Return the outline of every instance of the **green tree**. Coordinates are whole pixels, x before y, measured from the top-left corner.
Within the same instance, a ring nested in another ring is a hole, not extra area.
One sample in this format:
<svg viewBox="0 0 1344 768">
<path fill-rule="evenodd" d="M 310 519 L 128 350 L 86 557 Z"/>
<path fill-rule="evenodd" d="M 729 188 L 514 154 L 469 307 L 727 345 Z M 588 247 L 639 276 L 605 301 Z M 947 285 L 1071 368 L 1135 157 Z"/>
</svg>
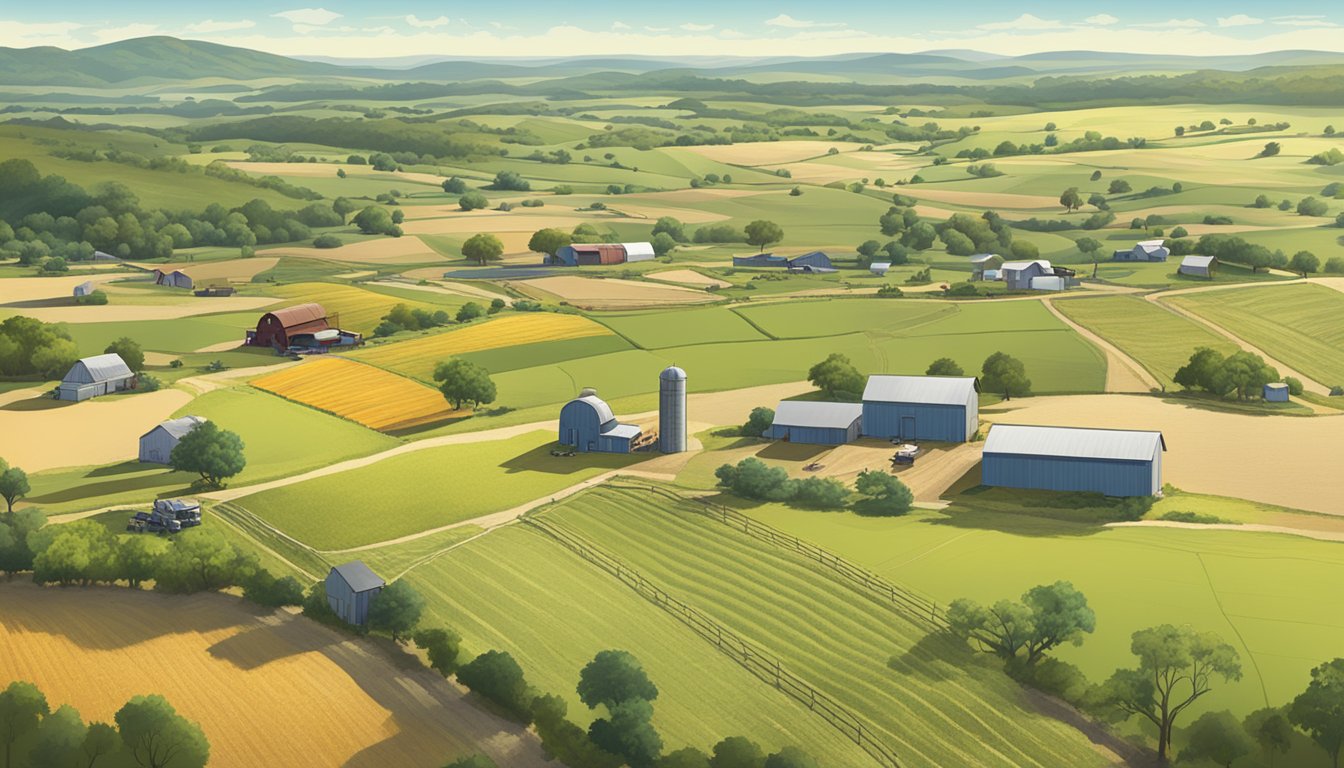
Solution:
<svg viewBox="0 0 1344 768">
<path fill-rule="evenodd" d="M 1186 731 L 1187 746 L 1181 750 L 1179 758 L 1182 762 L 1206 760 L 1226 768 L 1230 768 L 1234 762 L 1254 751 L 1255 743 L 1251 736 L 1231 712 L 1224 710 L 1205 713 L 1195 720 Z"/>
<path fill-rule="evenodd" d="M 26 473 L 21 468 L 9 466 L 0 458 L 0 497 L 5 498 L 7 515 L 11 520 L 14 513 L 14 505 L 31 491 Z"/>
<path fill-rule="evenodd" d="M 821 390 L 829 397 L 844 396 L 856 399 L 864 389 L 864 378 L 845 355 L 838 353 L 832 353 L 824 360 L 812 366 L 808 373 L 808 381 Z"/>
<path fill-rule="evenodd" d="M 494 402 L 496 395 L 496 385 L 491 379 L 487 370 L 472 362 L 458 358 L 440 363 L 435 368 L 433 379 L 439 384 L 439 389 L 447 401 L 453 405 L 454 409 L 461 409 L 466 406 L 474 409 L 478 406 Z"/>
<path fill-rule="evenodd" d="M 1258 154 L 1258 157 L 1270 157 L 1278 155 L 1281 150 L 1281 146 L 1279 142 L 1275 141 L 1271 141 L 1266 143 L 1262 149 Z"/>
<path fill-rule="evenodd" d="M 372 601 L 368 610 L 368 624 L 371 629 L 388 632 L 395 643 L 400 637 L 413 631 L 420 619 L 424 608 L 424 599 L 406 580 L 400 579 L 384 587 Z"/>
<path fill-rule="evenodd" d="M 215 421 L 206 421 L 182 437 L 170 453 L 169 464 L 176 471 L 195 472 L 208 485 L 219 488 L 222 481 L 239 473 L 246 467 L 245 447 L 241 438 L 235 433 L 222 429 Z"/>
<path fill-rule="evenodd" d="M 572 238 L 570 234 L 564 230 L 553 228 L 546 228 L 536 231 L 528 241 L 528 250 L 553 256 L 563 247 L 571 244 Z M 502 254 L 502 244 L 499 252 Z"/>
<path fill-rule="evenodd" d="M 1032 382 L 1027 378 L 1024 364 L 1016 358 L 1000 351 L 989 356 L 982 365 L 981 384 L 987 391 L 1002 393 L 1006 399 L 1016 396 L 1030 395 Z"/>
<path fill-rule="evenodd" d="M 683 222 L 671 216 L 663 216 L 656 221 L 651 231 L 651 236 L 655 236 L 661 233 L 667 234 L 675 241 L 679 243 L 684 243 L 689 241 L 685 231 Z"/>
<path fill-rule="evenodd" d="M 29 538 L 34 554 L 34 581 L 38 583 L 56 582 L 63 586 L 115 580 L 117 561 L 116 542 L 106 527 L 89 520 L 82 520 L 65 525 L 48 528 Z"/>
<path fill-rule="evenodd" d="M 133 536 L 122 539 L 117 548 L 117 571 L 121 577 L 127 581 L 131 588 L 138 589 L 143 582 L 154 578 L 158 562 L 168 546 L 166 541 L 157 537 L 141 536 Z"/>
<path fill-rule="evenodd" d="M 1117 195 L 1132 193 L 1132 187 L 1128 181 L 1121 179 L 1113 179 L 1108 186 L 1108 195 Z"/>
<path fill-rule="evenodd" d="M 502 170 L 497 173 L 491 186 L 494 190 L 517 191 L 531 191 L 530 183 L 515 171 L 506 170 Z"/>
<path fill-rule="evenodd" d="M 866 240 L 856 248 L 857 253 L 864 257 L 870 259 L 878 253 L 883 244 L 876 240 Z"/>
<path fill-rule="evenodd" d="M 714 746 L 710 762 L 711 768 L 764 768 L 765 762 L 765 755 L 760 746 L 746 737 L 738 736 L 732 736 L 724 739 Z"/>
<path fill-rule="evenodd" d="M 359 209 L 359 205 L 344 197 L 337 197 L 332 204 L 333 211 L 340 216 L 342 225 L 344 224 L 349 214 L 353 213 Z"/>
<path fill-rule="evenodd" d="M 609 717 L 596 719 L 589 728 L 589 736 L 594 744 L 605 751 L 623 758 L 630 768 L 654 768 L 662 750 L 662 740 L 651 722 L 653 711 L 651 703 L 646 700 L 634 698 L 607 707 Z"/>
<path fill-rule="evenodd" d="M 455 316 L 456 323 L 468 323 L 487 314 L 486 310 L 479 304 L 475 302 L 466 302 L 457 312 Z"/>
<path fill-rule="evenodd" d="M 1252 203 L 1252 207 L 1260 209 L 1267 209 L 1273 206 L 1273 203 L 1268 196 L 1264 194 L 1259 194 Z"/>
<path fill-rule="evenodd" d="M 779 467 L 772 467 L 754 457 L 748 457 L 735 464 L 723 464 L 714 472 L 719 485 L 744 498 L 773 501 L 785 501 L 792 488 L 786 471 Z"/>
<path fill-rule="evenodd" d="M 415 645 L 425 651 L 431 667 L 446 677 L 452 675 L 457 669 L 460 652 L 461 638 L 454 632 L 441 628 L 418 629 L 412 637 Z"/>
<path fill-rule="evenodd" d="M 660 257 L 672 253 L 678 246 L 678 242 L 671 236 L 664 232 L 659 232 L 652 236 L 650 243 L 655 255 Z"/>
<path fill-rule="evenodd" d="M 1320 217 L 1326 216 L 1328 212 L 1328 206 L 1325 202 L 1314 197 L 1309 196 L 1304 198 L 1297 204 L 1296 209 L 1298 214 L 1303 216 Z"/>
<path fill-rule="evenodd" d="M 787 746 L 768 756 L 764 763 L 764 768 L 820 768 L 818 761 L 798 748 L 791 746 Z"/>
<path fill-rule="evenodd" d="M 111 755 L 118 751 L 121 743 L 117 730 L 111 725 L 99 722 L 89 723 L 81 749 L 83 768 L 95 768 L 101 758 Z"/>
<path fill-rule="evenodd" d="M 173 593 L 192 593 L 200 591 L 215 591 L 244 584 L 257 570 L 256 556 L 244 552 L 225 538 L 219 530 L 211 528 L 193 528 L 175 536 L 159 559 L 155 574 L 155 590 Z"/>
<path fill-rule="evenodd" d="M 1158 760 L 1163 763 L 1168 759 L 1175 722 L 1186 709 L 1211 691 L 1215 677 L 1228 681 L 1240 680 L 1241 674 L 1239 656 L 1233 647 L 1214 634 L 1197 632 L 1188 626 L 1178 627 L 1167 624 L 1137 631 L 1132 636 L 1131 650 L 1139 662 L 1136 668 L 1118 670 L 1089 696 L 1096 703 L 1110 708 L 1124 718 L 1137 715 L 1149 720 L 1158 730 Z"/>
<path fill-rule="evenodd" d="M 663 756 L 657 763 L 657 768 L 710 768 L 710 757 L 703 752 L 693 747 L 685 747 Z"/>
<path fill-rule="evenodd" d="M 467 190 L 467 186 L 464 180 L 456 176 L 452 176 L 442 182 L 442 188 L 445 193 L 457 195 L 463 195 Z"/>
<path fill-rule="evenodd" d="M 839 509 L 845 506 L 850 494 L 848 487 L 836 478 L 807 477 L 799 480 L 790 481 L 785 487 L 785 493 L 794 505 L 814 509 Z"/>
<path fill-rule="evenodd" d="M 461 210 L 468 211 L 483 209 L 489 207 L 489 200 L 485 195 L 478 191 L 473 190 L 462 195 L 459 199 L 458 203 Z"/>
<path fill-rule="evenodd" d="M 914 500 L 913 493 L 899 478 L 879 470 L 864 470 L 856 477 L 856 489 L 858 493 L 869 498 L 862 505 L 865 512 L 888 516 L 902 515 L 908 513 L 913 506 Z"/>
<path fill-rule="evenodd" d="M 114 353 L 120 356 L 130 370 L 134 372 L 141 372 L 144 367 L 145 356 L 139 344 L 128 337 L 123 336 L 114 341 L 103 350 L 105 354 Z"/>
<path fill-rule="evenodd" d="M 1309 273 L 1315 273 L 1319 270 L 1320 264 L 1319 258 L 1309 251 L 1302 250 L 1294 254 L 1289 264 L 1289 269 L 1300 274 L 1305 279 Z"/>
<path fill-rule="evenodd" d="M 480 233 L 468 238 L 462 245 L 462 253 L 465 258 L 475 261 L 480 265 L 484 265 L 489 261 L 496 261 L 502 258 L 504 247 L 499 238 L 492 234 L 486 233 Z"/>
<path fill-rule="evenodd" d="M 47 715 L 50 711 L 45 697 L 39 689 L 31 683 L 16 681 L 11 683 L 4 691 L 0 691 L 0 743 L 4 749 L 4 768 L 10 768 L 15 765 L 13 751 L 15 743 L 37 731 L 41 718 Z"/>
<path fill-rule="evenodd" d="M 1216 350 L 1208 347 L 1197 347 L 1186 364 L 1177 370 L 1173 377 L 1174 382 L 1187 390 L 1202 389 L 1209 391 L 1213 391 L 1215 387 L 1215 378 L 1224 361 L 1224 356 Z"/>
<path fill-rule="evenodd" d="M 1295 725 L 1307 733 L 1315 743 L 1323 749 L 1329 757 L 1334 768 L 1339 768 L 1341 751 L 1344 747 L 1344 658 L 1337 658 L 1313 668 L 1307 689 L 1293 699 L 1288 708 L 1288 718 Z"/>
<path fill-rule="evenodd" d="M 1286 754 L 1292 746 L 1293 727 L 1283 709 L 1267 707 L 1252 711 L 1243 721 L 1243 726 L 1260 747 L 1270 767 L 1273 767 L 1277 755 L 1281 753 Z"/>
<path fill-rule="evenodd" d="M 75 766 L 79 760 L 88 730 L 77 710 L 68 705 L 63 705 L 50 714 L 44 717 L 38 727 L 36 741 L 29 754 L 29 760 L 35 766 Z"/>
<path fill-rule="evenodd" d="M 1068 187 L 1061 195 L 1059 199 L 1059 203 L 1066 208 L 1066 211 L 1071 212 L 1082 207 L 1084 200 L 1077 187 Z"/>
<path fill-rule="evenodd" d="M 1094 265 L 1093 278 L 1097 277 L 1099 265 L 1099 253 L 1102 246 L 1101 242 L 1091 237 L 1083 237 L 1076 240 L 1075 244 L 1079 251 L 1088 256 Z"/>
<path fill-rule="evenodd" d="M 772 244 L 782 241 L 784 234 L 782 228 L 776 223 L 765 220 L 756 220 L 751 222 L 744 228 L 747 243 L 756 246 L 763 252 L 765 248 Z"/>
<path fill-rule="evenodd" d="M 34 555 L 31 544 L 39 537 L 33 535 L 44 527 L 45 515 L 39 509 L 29 508 L 16 512 L 7 513 L 5 524 L 0 524 L 0 570 L 10 577 L 19 572 L 32 569 Z"/>
<path fill-rule="evenodd" d="M 1011 244 L 1010 251 L 1014 259 L 1018 260 L 1027 261 L 1038 259 L 1040 256 L 1039 248 L 1033 243 L 1023 240 L 1014 240 Z"/>
<path fill-rule="evenodd" d="M 457 673 L 457 679 L 474 692 L 499 706 L 518 720 L 525 723 L 531 719 L 531 703 L 533 698 L 522 669 L 508 652 L 492 650 L 483 653 L 462 667 Z"/>
<path fill-rule="evenodd" d="M 209 756 L 209 744 L 199 725 L 179 715 L 166 699 L 159 695 L 135 696 L 116 713 L 114 718 L 126 749 L 141 768 L 204 768 Z"/>
<path fill-rule="evenodd" d="M 964 370 L 954 359 L 943 357 L 932 362 L 926 370 L 926 375 L 931 376 L 964 376 Z"/>
<path fill-rule="evenodd" d="M 741 429 L 741 435 L 749 437 L 762 437 L 772 425 L 775 414 L 773 409 L 766 407 L 754 407 L 750 413 L 747 421 Z"/>
<path fill-rule="evenodd" d="M 948 608 L 947 619 L 953 633 L 978 647 L 981 651 L 994 654 L 1006 661 L 1019 661 L 1027 667 L 1035 666 L 1047 653 L 1064 644 L 1081 645 L 1085 635 L 1095 631 L 1095 616 L 1084 595 L 1067 582 L 1059 581 L 1051 585 L 1037 586 L 1024 593 L 1020 602 L 1001 600 L 989 607 L 964 599 L 953 601 Z"/>
<path fill-rule="evenodd" d="M 380 206 L 367 206 L 356 214 L 352 222 L 363 234 L 400 235 L 400 229 L 393 221 L 390 213 L 384 208 Z"/>
<path fill-rule="evenodd" d="M 609 708 L 633 699 L 652 701 L 658 697 L 658 689 L 648 677 L 638 660 L 630 652 L 619 650 L 605 650 L 598 653 L 582 670 L 577 690 L 580 700 L 591 709 L 603 704 Z"/>
</svg>

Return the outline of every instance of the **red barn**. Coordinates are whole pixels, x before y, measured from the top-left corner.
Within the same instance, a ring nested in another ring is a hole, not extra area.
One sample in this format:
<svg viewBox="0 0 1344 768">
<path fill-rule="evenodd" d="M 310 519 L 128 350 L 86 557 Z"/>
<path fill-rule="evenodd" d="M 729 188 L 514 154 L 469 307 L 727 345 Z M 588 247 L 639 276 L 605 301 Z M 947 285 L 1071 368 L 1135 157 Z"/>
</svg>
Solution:
<svg viewBox="0 0 1344 768">
<path fill-rule="evenodd" d="M 248 344 L 255 346 L 269 346 L 284 349 L 290 346 L 292 337 L 305 334 L 311 335 L 330 329 L 325 309 L 321 305 L 314 303 L 307 303 L 266 313 L 260 319 L 254 332 L 249 335 Z"/>
</svg>

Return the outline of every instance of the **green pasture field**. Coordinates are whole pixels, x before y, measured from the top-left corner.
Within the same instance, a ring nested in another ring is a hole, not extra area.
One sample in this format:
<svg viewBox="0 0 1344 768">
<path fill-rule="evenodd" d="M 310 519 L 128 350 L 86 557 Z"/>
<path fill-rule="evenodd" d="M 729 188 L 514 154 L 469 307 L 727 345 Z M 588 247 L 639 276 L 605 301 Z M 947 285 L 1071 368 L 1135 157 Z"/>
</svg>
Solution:
<svg viewBox="0 0 1344 768">
<path fill-rule="evenodd" d="M 907 301 L 888 299 L 847 299 L 779 302 L 732 308 L 734 312 L 772 338 L 779 339 L 802 339 L 878 330 L 896 330 L 961 312 L 961 307 L 957 304 L 942 302 Z"/>
<path fill-rule="evenodd" d="M 727 342 L 763 340 L 767 338 L 735 312 L 723 307 L 700 308 L 633 313 L 589 313 L 589 317 L 603 324 L 640 347 L 646 349 Z"/>
<path fill-rule="evenodd" d="M 109 343 L 121 337 L 133 338 L 144 350 L 181 354 L 228 341 L 242 343 L 247 329 L 255 328 L 257 320 L 265 310 L 197 316 L 166 321 L 117 321 L 98 323 L 71 323 L 65 325 L 83 355 L 101 354 Z"/>
<path fill-rule="evenodd" d="M 305 282 L 284 285 L 268 286 L 265 293 L 286 300 L 285 305 L 295 305 L 308 302 L 320 303 L 326 311 L 331 322 L 338 323 L 344 329 L 370 335 L 388 312 L 398 304 L 405 304 L 413 309 L 418 308 L 432 312 L 442 308 L 421 298 L 403 299 L 353 285 L 330 283 Z M 354 271 L 353 266 L 345 271 Z"/>
<path fill-rule="evenodd" d="M 655 584 L 781 659 L 786 668 L 861 715 L 908 766 L 981 765 L 1100 765 L 1103 761 L 1080 733 L 1034 712 L 1023 703 L 1019 686 L 989 664 L 983 664 L 906 613 L 792 550 L 767 544 L 696 512 L 696 506 L 651 496 L 647 491 L 603 487 L 566 500 L 541 514 L 543 521 L 576 533 L 644 575 Z"/>
<path fill-rule="evenodd" d="M 481 366 L 494 375 L 521 369 L 544 365 L 557 365 L 580 359 L 630 350 L 631 346 L 624 338 L 614 335 L 598 336 L 523 344 L 462 354 L 457 356 Z"/>
<path fill-rule="evenodd" d="M 281 530 L 319 550 L 347 548 L 387 540 L 470 519 L 532 501 L 605 472 L 640 462 L 646 455 L 589 454 L 559 458 L 548 455 L 556 436 L 546 432 L 534 432 L 508 439 L 431 448 L 380 461 L 368 466 L 242 497 L 237 503 Z"/>
<path fill-rule="evenodd" d="M 1169 262 L 1136 263 L 1102 262 L 1098 270 L 1098 278 L 1107 282 L 1136 287 L 1192 287 L 1213 283 L 1278 281 L 1290 279 L 1280 274 L 1265 272 L 1257 272 L 1237 264 L 1219 262 L 1212 280 L 1179 274 L 1179 257 L 1173 257 Z M 1079 271 L 1090 276 L 1090 266 L 1082 266 Z"/>
<path fill-rule="evenodd" d="M 850 741 L 801 706 L 759 681 L 671 616 L 539 532 L 524 526 L 512 526 L 495 531 L 415 569 L 406 577 L 427 600 L 426 619 L 451 626 L 462 635 L 469 654 L 491 649 L 506 650 L 518 660 L 532 686 L 565 698 L 571 718 L 584 725 L 597 715 L 580 702 L 575 692 L 579 671 L 600 650 L 623 649 L 635 654 L 659 689 L 652 721 L 664 739 L 665 752 L 689 745 L 705 751 L 728 734 L 744 734 L 772 751 L 784 745 L 796 745 L 839 768 L 866 768 L 872 761 Z"/>
<path fill-rule="evenodd" d="M 1225 354 L 1236 351 L 1235 344 L 1198 323 L 1144 299 L 1130 296 L 1098 296 L 1054 301 L 1054 306 L 1072 320 L 1109 341 L 1136 360 L 1157 378 L 1170 385 L 1175 372 L 1188 361 L 1195 348 L 1203 346 L 1214 348 Z"/>
<path fill-rule="evenodd" d="M 1344 383 L 1344 293 L 1321 285 L 1299 284 L 1271 288 L 1237 289 L 1173 296 L 1168 300 L 1217 324 L 1328 387 Z"/>
</svg>

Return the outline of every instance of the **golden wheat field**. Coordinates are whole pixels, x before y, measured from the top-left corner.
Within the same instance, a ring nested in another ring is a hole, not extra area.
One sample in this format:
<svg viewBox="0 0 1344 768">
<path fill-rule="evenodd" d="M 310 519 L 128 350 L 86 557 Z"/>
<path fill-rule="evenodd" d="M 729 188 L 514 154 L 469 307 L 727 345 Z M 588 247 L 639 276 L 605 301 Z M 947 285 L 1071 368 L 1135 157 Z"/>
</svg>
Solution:
<svg viewBox="0 0 1344 768">
<path fill-rule="evenodd" d="M 461 329 L 357 352 L 358 359 L 428 381 L 437 363 L 455 355 L 531 343 L 609 335 L 611 330 L 582 316 L 550 313 L 524 313 L 506 316 L 484 323 L 474 324 Z"/>
<path fill-rule="evenodd" d="M 518 726 L 478 709 L 442 677 L 362 639 L 353 638 L 286 612 L 262 612 L 235 598 L 214 594 L 171 596 L 115 587 L 59 588 L 17 582 L 0 585 L 4 619 L 0 624 L 0 681 L 27 680 L 42 688 L 53 708 L 63 703 L 75 707 L 86 721 L 111 722 L 114 714 L 131 696 L 155 693 L 165 696 L 182 715 L 201 724 L 211 745 L 210 767 L 243 768 L 262 766 L 435 767 L 463 754 L 486 752 L 501 765 L 539 768 L 546 764 L 533 738 Z"/>
<path fill-rule="evenodd" d="M 310 282 L 268 287 L 267 293 L 286 300 L 285 305 L 314 302 L 323 306 L 332 325 L 338 325 L 344 329 L 369 335 L 382 319 L 396 304 L 406 304 L 411 307 L 432 311 L 443 307 L 400 299 L 349 285 Z"/>
<path fill-rule="evenodd" d="M 407 378 L 373 366 L 337 357 L 322 357 L 252 380 L 252 385 L 283 397 L 350 420 L 376 430 L 389 431 L 407 429 L 444 420 L 456 414 L 439 392 Z"/>
</svg>

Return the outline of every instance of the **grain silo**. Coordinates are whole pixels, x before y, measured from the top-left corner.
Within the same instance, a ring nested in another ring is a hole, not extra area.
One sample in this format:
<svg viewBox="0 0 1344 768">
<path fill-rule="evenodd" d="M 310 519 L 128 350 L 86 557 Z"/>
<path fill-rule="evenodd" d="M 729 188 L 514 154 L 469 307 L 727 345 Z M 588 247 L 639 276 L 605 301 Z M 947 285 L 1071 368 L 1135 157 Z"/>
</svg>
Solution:
<svg viewBox="0 0 1344 768">
<path fill-rule="evenodd" d="M 659 448 L 662 453 L 675 453 L 687 451 L 686 388 L 687 375 L 683 370 L 675 366 L 669 366 L 660 373 Z"/>
</svg>

